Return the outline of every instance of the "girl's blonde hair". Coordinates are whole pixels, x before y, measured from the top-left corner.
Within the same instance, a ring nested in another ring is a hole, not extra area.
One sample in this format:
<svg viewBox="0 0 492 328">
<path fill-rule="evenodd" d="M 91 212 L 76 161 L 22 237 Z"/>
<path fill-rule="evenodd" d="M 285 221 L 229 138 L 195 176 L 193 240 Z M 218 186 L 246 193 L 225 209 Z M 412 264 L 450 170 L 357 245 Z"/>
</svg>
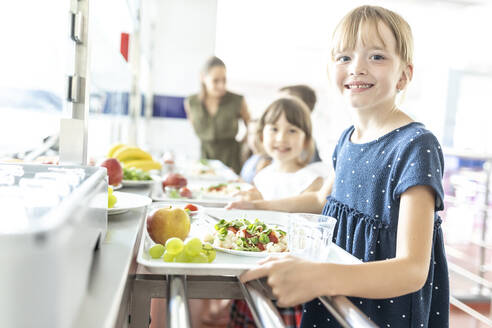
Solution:
<svg viewBox="0 0 492 328">
<path fill-rule="evenodd" d="M 413 38 L 410 26 L 401 16 L 394 12 L 379 6 L 374 6 L 365 5 L 356 8 L 349 12 L 338 24 L 333 34 L 333 42 L 331 50 L 331 56 L 334 57 L 335 52 L 342 51 L 346 49 L 354 49 L 359 38 L 364 42 L 362 33 L 366 23 L 371 25 L 375 30 L 380 41 L 385 45 L 378 28 L 378 23 L 381 22 L 387 26 L 394 35 L 396 42 L 396 52 L 399 56 L 404 64 L 409 65 L 413 64 Z"/>
<path fill-rule="evenodd" d="M 283 97 L 276 100 L 266 108 L 259 121 L 257 127 L 257 138 L 262 143 L 264 127 L 268 124 L 275 124 L 281 116 L 284 113 L 288 122 L 302 130 L 305 134 L 305 147 L 298 161 L 299 164 L 303 166 L 309 163 L 314 154 L 314 143 L 312 135 L 312 125 L 310 115 L 310 111 L 306 104 L 296 97 Z"/>
</svg>

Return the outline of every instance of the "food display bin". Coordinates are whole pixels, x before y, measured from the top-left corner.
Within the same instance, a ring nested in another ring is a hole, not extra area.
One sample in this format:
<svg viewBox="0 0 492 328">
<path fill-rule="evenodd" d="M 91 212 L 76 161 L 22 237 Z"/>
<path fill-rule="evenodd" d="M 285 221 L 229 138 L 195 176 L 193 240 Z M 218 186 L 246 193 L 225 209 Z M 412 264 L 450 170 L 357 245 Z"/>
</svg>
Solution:
<svg viewBox="0 0 492 328">
<path fill-rule="evenodd" d="M 100 243 L 105 237 L 107 226 L 107 188 L 106 169 L 98 167 L 21 164 L 0 164 L 0 327 L 70 327 L 87 290 L 90 277 L 91 263 Z"/>
</svg>

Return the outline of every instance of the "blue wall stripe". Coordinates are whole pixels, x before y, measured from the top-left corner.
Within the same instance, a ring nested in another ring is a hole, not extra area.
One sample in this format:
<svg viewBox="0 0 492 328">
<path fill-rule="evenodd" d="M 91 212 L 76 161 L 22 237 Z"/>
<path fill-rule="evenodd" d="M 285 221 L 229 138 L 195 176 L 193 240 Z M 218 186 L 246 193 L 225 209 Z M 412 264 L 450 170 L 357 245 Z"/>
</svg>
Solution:
<svg viewBox="0 0 492 328">
<path fill-rule="evenodd" d="M 45 111 L 61 111 L 65 100 L 58 95 L 46 90 L 35 90 L 7 88 L 0 88 L 0 107 L 6 107 L 24 109 L 31 109 Z M 102 92 L 94 92 L 90 94 L 91 113 L 98 113 L 118 115 L 128 115 L 129 99 L 129 92 Z M 152 117 L 178 118 L 186 118 L 183 102 L 185 98 L 173 96 L 155 95 L 153 98 L 153 106 Z M 146 100 L 144 95 L 142 95 L 142 115 L 143 117 Z"/>
<path fill-rule="evenodd" d="M 186 118 L 186 114 L 184 110 L 184 97 L 167 96 L 159 95 L 155 95 L 153 99 L 153 117 L 179 118 Z"/>
<path fill-rule="evenodd" d="M 61 111 L 64 100 L 58 95 L 50 91 L 35 89 L 0 88 L 0 107 L 24 109 L 34 109 L 46 111 Z"/>
</svg>

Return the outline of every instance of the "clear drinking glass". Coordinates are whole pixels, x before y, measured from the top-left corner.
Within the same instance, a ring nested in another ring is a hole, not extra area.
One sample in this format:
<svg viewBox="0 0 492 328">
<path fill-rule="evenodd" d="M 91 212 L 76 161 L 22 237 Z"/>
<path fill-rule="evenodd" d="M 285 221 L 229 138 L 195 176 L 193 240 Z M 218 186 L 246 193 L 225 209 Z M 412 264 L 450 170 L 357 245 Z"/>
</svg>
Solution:
<svg viewBox="0 0 492 328">
<path fill-rule="evenodd" d="M 289 224 L 287 236 L 289 252 L 294 255 L 308 260 L 322 262 L 327 260 L 334 230 L 337 220 L 332 217 L 320 214 L 296 213 L 289 214 Z"/>
</svg>

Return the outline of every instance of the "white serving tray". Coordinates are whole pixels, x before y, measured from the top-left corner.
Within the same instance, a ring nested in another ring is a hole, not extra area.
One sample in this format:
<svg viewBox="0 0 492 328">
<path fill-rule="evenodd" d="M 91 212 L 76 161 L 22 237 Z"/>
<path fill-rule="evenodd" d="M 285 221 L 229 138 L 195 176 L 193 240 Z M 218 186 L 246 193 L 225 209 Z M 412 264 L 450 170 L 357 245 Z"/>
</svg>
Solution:
<svg viewBox="0 0 492 328">
<path fill-rule="evenodd" d="M 146 229 L 146 224 L 143 224 L 144 228 L 137 258 L 137 262 L 141 265 L 145 266 L 150 272 L 157 274 L 165 274 L 206 276 L 238 276 L 247 270 L 256 267 L 258 262 L 263 258 L 258 257 L 240 256 L 217 251 L 215 260 L 211 263 L 169 263 L 165 262 L 161 259 L 152 259 L 148 254 L 148 249 L 152 244 Z M 230 210 L 226 210 L 222 208 L 206 208 L 204 211 L 220 218 L 231 219 L 241 217 L 251 220 L 257 218 L 268 224 L 287 224 L 286 213 L 282 212 L 264 211 Z M 360 261 L 336 245 L 331 243 L 328 261 L 335 263 L 359 263 Z M 202 237 L 204 232 L 204 226 L 197 224 L 198 220 L 192 220 L 192 224 L 190 234 L 188 238 L 195 237 Z M 152 204 L 154 210 L 156 204 Z M 153 210 L 150 206 L 149 211 Z"/>
</svg>

